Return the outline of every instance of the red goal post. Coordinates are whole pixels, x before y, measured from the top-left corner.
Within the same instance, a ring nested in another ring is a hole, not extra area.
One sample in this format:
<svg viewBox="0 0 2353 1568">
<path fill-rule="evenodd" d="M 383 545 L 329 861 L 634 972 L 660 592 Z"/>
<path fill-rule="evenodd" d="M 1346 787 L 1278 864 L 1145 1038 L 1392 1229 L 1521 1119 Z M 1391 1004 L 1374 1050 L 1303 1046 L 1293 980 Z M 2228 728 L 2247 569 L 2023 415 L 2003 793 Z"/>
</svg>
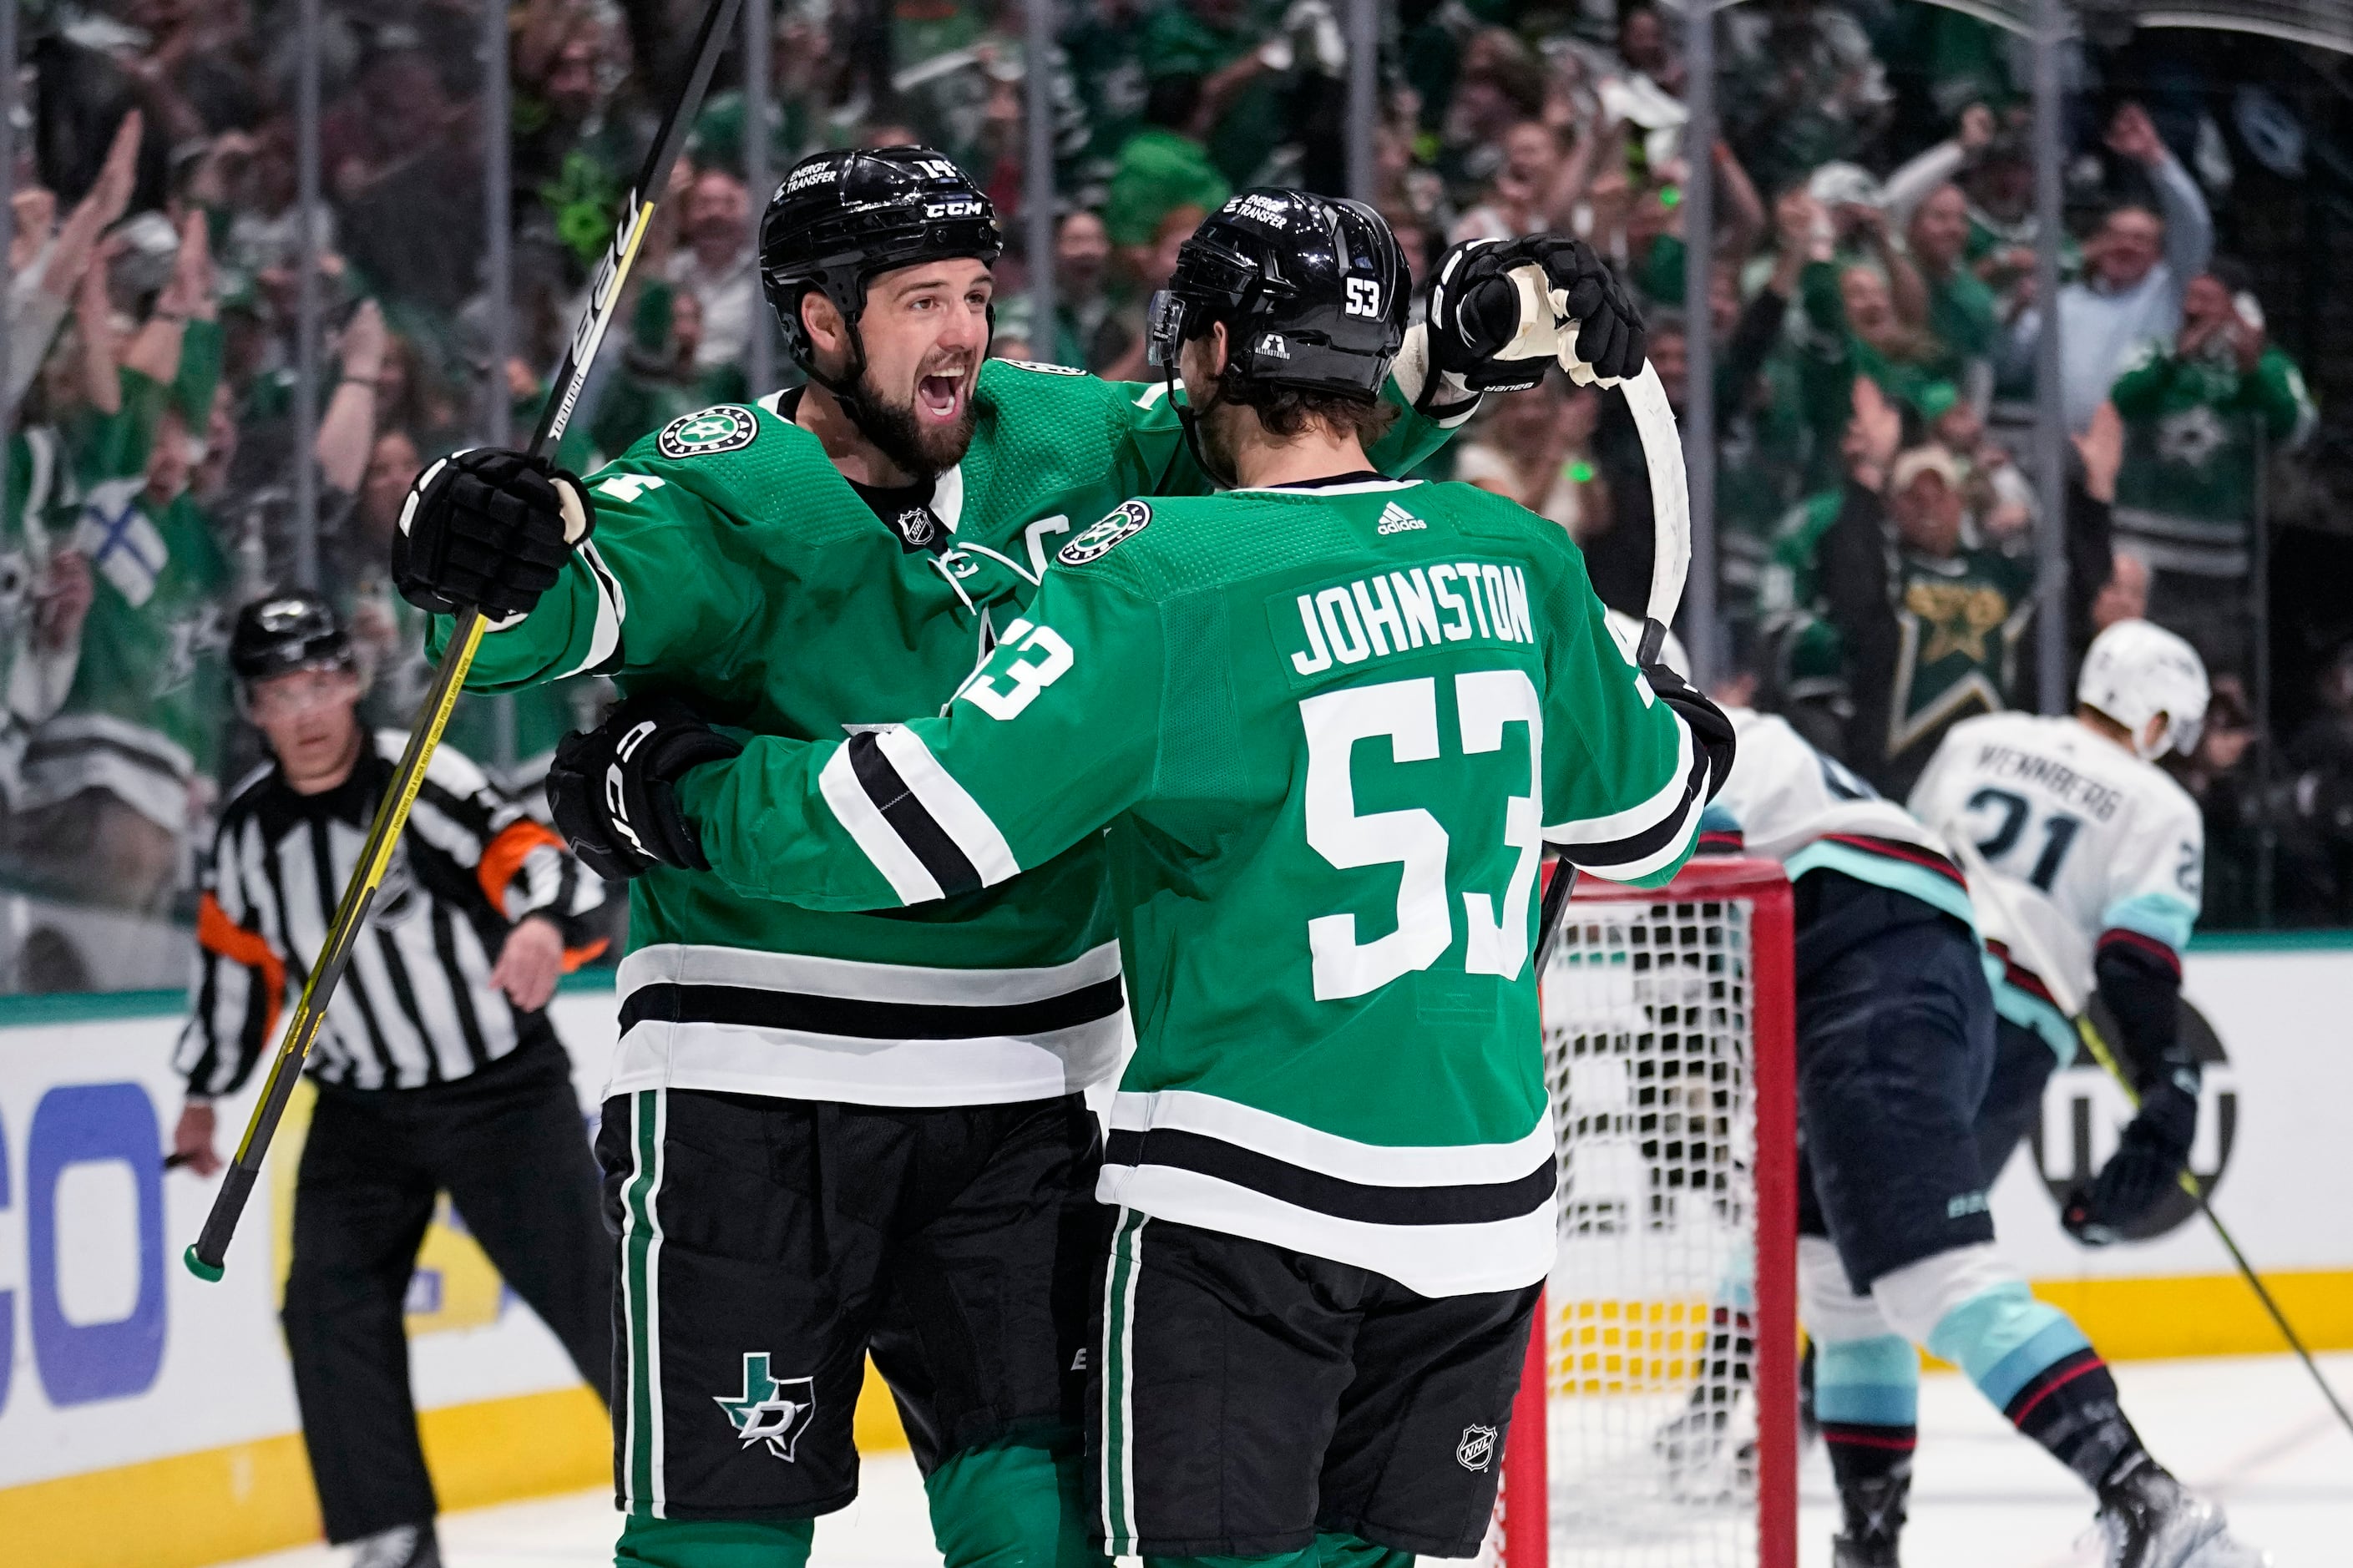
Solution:
<svg viewBox="0 0 2353 1568">
<path fill-rule="evenodd" d="M 1511 1568 L 1795 1567 L 1799 1442 L 1795 1249 L 1797 1157 L 1791 889 L 1778 862 L 1714 857 L 1693 861 L 1666 889 L 1646 891 L 1581 879 L 1543 984 L 1546 1068 L 1561 1162 L 1561 1247 L 1514 1406 L 1486 1560 Z"/>
</svg>

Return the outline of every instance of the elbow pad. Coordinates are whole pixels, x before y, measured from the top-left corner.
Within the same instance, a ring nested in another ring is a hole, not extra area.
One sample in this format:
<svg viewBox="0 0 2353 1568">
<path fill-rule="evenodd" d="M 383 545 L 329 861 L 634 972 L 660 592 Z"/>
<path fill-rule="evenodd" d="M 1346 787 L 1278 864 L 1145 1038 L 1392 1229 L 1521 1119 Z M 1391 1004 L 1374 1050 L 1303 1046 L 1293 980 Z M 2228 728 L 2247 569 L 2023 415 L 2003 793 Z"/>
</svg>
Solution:
<svg viewBox="0 0 2353 1568">
<path fill-rule="evenodd" d="M 2152 1080 L 2187 1071 L 2190 1092 L 2195 1092 L 2199 1068 L 2181 1043 L 2179 1026 L 2179 960 L 2164 945 L 2131 931 L 2111 931 L 2101 936 L 2094 963 L 2098 994 L 2118 1023 L 2126 1054 L 2144 1094 Z"/>
</svg>

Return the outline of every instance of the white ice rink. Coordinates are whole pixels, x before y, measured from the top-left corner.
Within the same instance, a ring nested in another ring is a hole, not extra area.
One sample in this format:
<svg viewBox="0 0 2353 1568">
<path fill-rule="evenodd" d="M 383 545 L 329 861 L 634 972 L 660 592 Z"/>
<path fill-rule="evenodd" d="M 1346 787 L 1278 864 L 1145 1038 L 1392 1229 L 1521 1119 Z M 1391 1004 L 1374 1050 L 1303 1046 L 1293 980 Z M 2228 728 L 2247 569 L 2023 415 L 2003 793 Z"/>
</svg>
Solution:
<svg viewBox="0 0 2353 1568">
<path fill-rule="evenodd" d="M 2241 1534 L 2272 1551 L 2277 1568 L 2337 1568 L 2353 1562 L 2353 1438 L 2337 1425 L 2295 1361 L 2285 1356 L 2126 1363 L 2116 1368 L 2129 1412 L 2157 1455 L 2180 1476 L 2224 1503 Z M 2099 1560 L 2085 1532 L 2092 1513 L 2083 1490 L 2046 1456 L 2017 1436 L 1957 1376 L 1929 1377 L 1923 1389 L 1922 1437 L 1905 1559 L 1909 1568 L 2088 1568 Z M 451 1515 L 441 1521 L 447 1568 L 599 1568 L 607 1563 L 616 1524 L 604 1493 L 584 1493 Z M 866 1464 L 861 1500 L 819 1523 L 813 1568 L 929 1568 L 939 1561 L 932 1549 L 920 1482 L 910 1458 L 894 1454 Z M 1810 1457 L 1804 1478 L 1800 1560 L 1805 1568 L 1823 1568 L 1836 1516 L 1827 1470 L 1819 1451 Z M 339 1568 L 344 1555 L 319 1546 L 252 1560 L 239 1568 Z M 2353 1394 L 2353 1352 L 2320 1358 L 2337 1388 Z"/>
</svg>

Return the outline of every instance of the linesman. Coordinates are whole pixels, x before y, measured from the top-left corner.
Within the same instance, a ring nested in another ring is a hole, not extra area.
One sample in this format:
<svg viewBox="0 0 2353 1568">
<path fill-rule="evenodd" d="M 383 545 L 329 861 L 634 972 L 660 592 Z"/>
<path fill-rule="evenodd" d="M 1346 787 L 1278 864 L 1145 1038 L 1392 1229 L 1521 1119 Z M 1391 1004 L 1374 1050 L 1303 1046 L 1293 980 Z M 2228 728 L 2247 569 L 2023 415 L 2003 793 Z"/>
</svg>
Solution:
<svg viewBox="0 0 2353 1568">
<path fill-rule="evenodd" d="M 604 900 L 603 885 L 471 762 L 445 745 L 438 751 L 309 1062 L 319 1093 L 301 1161 L 282 1315 L 308 1453 L 330 1542 L 357 1543 L 353 1568 L 439 1568 L 434 1494 L 418 1440 L 402 1313 L 417 1255 L 442 1191 L 504 1279 L 550 1326 L 600 1399 L 610 1384 L 610 1246 L 597 1212 L 597 1179 L 568 1061 L 544 1012 L 561 973 L 598 951 L 584 919 Z M 174 1153 L 203 1176 L 218 1170 L 213 1098 L 237 1092 L 275 1041 L 289 986 L 303 984 L 401 751 L 401 735 L 366 733 L 355 716 L 364 684 L 346 630 L 325 600 L 291 592 L 249 605 L 237 619 L 229 651 L 243 711 L 266 734 L 273 758 L 241 782 L 224 809 L 199 908 L 192 1009 L 174 1058 L 190 1089 L 174 1136 Z"/>
</svg>

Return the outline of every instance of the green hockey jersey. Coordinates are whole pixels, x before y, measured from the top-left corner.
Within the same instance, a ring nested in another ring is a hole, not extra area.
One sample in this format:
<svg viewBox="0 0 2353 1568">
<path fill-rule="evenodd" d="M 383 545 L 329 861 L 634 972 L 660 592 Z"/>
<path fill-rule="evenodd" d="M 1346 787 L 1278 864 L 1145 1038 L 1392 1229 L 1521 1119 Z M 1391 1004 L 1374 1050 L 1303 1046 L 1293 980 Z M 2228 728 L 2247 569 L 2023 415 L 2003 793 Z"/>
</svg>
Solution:
<svg viewBox="0 0 2353 1568">
<path fill-rule="evenodd" d="M 1532 952 L 1542 845 L 1609 878 L 1657 885 L 1689 855 L 1704 798 L 1708 761 L 1609 635 L 1577 550 L 1558 527 L 1487 491 L 1357 475 L 1325 484 L 1172 500 L 1130 500 L 1062 547 L 1033 605 L 942 716 L 824 745 L 756 738 L 742 757 L 686 774 L 679 792 L 721 882 L 746 899 L 785 899 L 814 909 L 935 908 L 1054 874 L 1076 847 L 1105 842 L 1138 1045 L 1115 1099 L 1102 1200 L 1370 1268 L 1431 1296 L 1514 1288 L 1544 1277 L 1554 1256 L 1554 1163 Z"/>
<path fill-rule="evenodd" d="M 167 401 L 210 405 L 211 387 L 168 386 L 125 369 L 121 408 L 111 416 L 91 416 L 79 435 L 79 502 L 57 546 L 76 550 L 89 562 L 94 583 L 72 684 L 58 711 L 36 730 L 24 755 L 24 795 L 28 807 L 52 804 L 90 788 L 109 791 L 161 827 L 176 833 L 187 827 L 191 780 L 215 772 L 231 707 L 227 657 L 235 569 L 202 508 L 185 491 L 159 507 L 145 492 L 147 467 Z"/>
<path fill-rule="evenodd" d="M 2144 346 L 2116 378 L 2109 395 L 2125 424 L 2126 445 L 2116 483 L 2114 525 L 2117 542 L 2159 570 L 2222 577 L 2242 576 L 2249 571 L 2261 468 L 2267 451 L 2293 447 L 2311 433 L 2318 415 L 2295 362 L 2275 346 L 2265 346 L 2252 370 L 2242 372 L 2227 346 L 2185 356 L 2151 342 Z"/>
<path fill-rule="evenodd" d="M 1049 552 L 1126 498 L 1206 490 L 1161 386 L 1107 383 L 1071 372 L 990 361 L 980 372 L 976 435 L 965 460 L 887 521 L 832 466 L 817 438 L 763 405 L 723 405 L 675 420 L 591 479 L 597 528 L 528 618 L 485 637 L 470 688 L 512 690 L 586 671 L 610 673 L 625 693 L 660 687 L 682 693 L 711 719 L 760 734 L 822 741 L 941 710 L 1034 592 Z M 1122 995 L 1100 842 L 1088 841 L 1016 882 L 911 912 L 825 912 L 736 892 L 717 879 L 658 868 L 631 884 L 629 945 L 617 978 L 622 1033 L 610 1092 L 668 1086 L 903 1106 L 996 1103 L 1059 1096 L 1109 1075 L 1122 1048 Z M 1409 468 L 1446 437 L 1441 425 L 1407 413 L 1374 455 L 1385 471 Z"/>
</svg>

